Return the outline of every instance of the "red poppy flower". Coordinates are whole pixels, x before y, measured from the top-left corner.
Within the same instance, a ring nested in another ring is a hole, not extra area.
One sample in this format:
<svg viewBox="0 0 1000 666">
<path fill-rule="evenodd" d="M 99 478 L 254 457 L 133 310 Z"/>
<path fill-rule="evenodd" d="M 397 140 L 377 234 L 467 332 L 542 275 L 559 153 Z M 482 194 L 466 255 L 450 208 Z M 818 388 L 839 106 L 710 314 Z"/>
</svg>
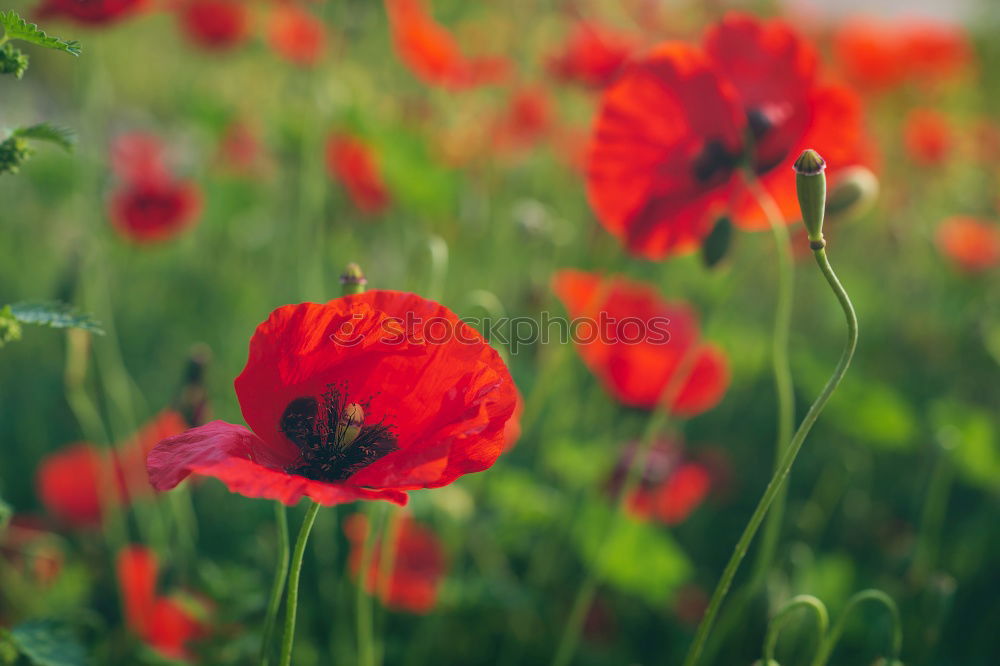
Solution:
<svg viewBox="0 0 1000 666">
<path fill-rule="evenodd" d="M 731 13 L 707 32 L 704 50 L 671 42 L 627 66 L 621 76 L 604 92 L 588 155 L 588 195 L 601 223 L 624 242 L 631 252 L 653 258 L 694 249 L 711 229 L 713 215 L 728 204 L 738 226 L 749 229 L 767 227 L 766 218 L 749 192 L 742 188 L 737 172 L 748 152 L 746 136 L 753 138 L 750 164 L 789 222 L 797 219 L 798 209 L 793 180 L 787 169 L 805 146 L 822 151 L 832 168 L 851 165 L 861 159 L 860 104 L 848 88 L 821 84 L 817 79 L 817 55 L 786 23 Z"/>
<path fill-rule="evenodd" d="M 928 109 L 913 109 L 907 113 L 904 123 L 903 130 L 904 145 L 910 158 L 920 164 L 928 166 L 939 165 L 945 162 L 952 149 L 953 141 L 951 126 L 946 116 L 936 111 Z"/>
<path fill-rule="evenodd" d="M 201 207 L 201 195 L 194 183 L 147 180 L 126 184 L 112 196 L 109 211 L 112 223 L 123 236 L 134 242 L 142 244 L 159 242 L 171 239 L 194 224 Z"/>
<path fill-rule="evenodd" d="M 601 88 L 611 83 L 637 49 L 637 44 L 632 38 L 619 34 L 599 24 L 591 22 L 578 22 L 574 26 L 565 43 L 557 54 L 553 55 L 548 62 L 549 71 L 559 79 L 595 88 Z"/>
<path fill-rule="evenodd" d="M 974 52 L 967 33 L 962 27 L 939 22 L 912 20 L 902 25 L 900 39 L 900 56 L 912 78 L 919 83 L 947 81 L 959 75 L 973 64 L 975 60 Z"/>
<path fill-rule="evenodd" d="M 171 176 L 166 161 L 166 148 L 163 141 L 157 136 L 142 132 L 129 132 L 117 136 L 112 143 L 110 151 L 111 168 L 120 179 L 128 182 L 158 180 L 169 180 Z"/>
<path fill-rule="evenodd" d="M 501 452 L 506 426 L 515 407 L 516 389 L 499 355 L 451 311 L 417 295 L 391 291 L 372 291 L 319 304 L 307 303 L 277 308 L 251 338 L 248 363 L 234 385 L 248 428 L 216 421 L 160 442 L 147 459 L 152 486 L 169 490 L 191 473 L 218 478 L 234 492 L 293 504 L 305 495 L 326 506 L 361 499 L 385 499 L 404 505 L 407 490 L 447 485 L 460 476 L 489 468 Z"/>
<path fill-rule="evenodd" d="M 268 39 L 273 50 L 291 63 L 304 67 L 315 66 L 322 58 L 327 42 L 327 32 L 323 22 L 309 12 L 293 4 L 282 3 L 275 6 L 272 10 L 268 25 Z"/>
<path fill-rule="evenodd" d="M 88 527 L 100 524 L 106 503 L 127 503 L 138 497 L 153 494 L 145 470 L 145 457 L 160 440 L 183 432 L 186 427 L 182 417 L 174 410 L 164 410 L 127 441 L 110 451 L 85 442 L 73 444 L 43 458 L 37 470 L 36 485 L 38 496 L 50 514 L 72 527 Z"/>
<path fill-rule="evenodd" d="M 103 505 L 100 489 L 113 479 L 108 456 L 96 446 L 88 443 L 77 443 L 64 448 L 43 458 L 36 472 L 36 485 L 38 496 L 48 512 L 71 527 L 88 527 L 100 525 Z"/>
<path fill-rule="evenodd" d="M 576 346 L 584 362 L 601 381 L 609 392 L 626 405 L 651 409 L 665 400 L 676 414 L 692 416 L 714 407 L 721 399 L 728 385 L 729 375 L 727 360 L 719 348 L 700 341 L 696 314 L 685 304 L 664 302 L 653 287 L 618 277 L 608 277 L 572 270 L 563 270 L 555 276 L 553 289 L 573 319 L 577 321 L 574 334 Z M 686 372 L 686 376 L 676 376 L 678 372 Z"/>
<path fill-rule="evenodd" d="M 193 615 L 184 605 L 173 599 L 159 596 L 156 592 L 156 584 L 158 573 L 158 563 L 155 554 L 149 549 L 139 546 L 129 546 L 119 553 L 117 563 L 117 574 L 127 626 L 148 645 L 163 655 L 173 659 L 187 659 L 191 657 L 188 647 L 191 642 L 205 635 L 208 628 Z"/>
<path fill-rule="evenodd" d="M 498 82 L 507 77 L 510 67 L 506 59 L 492 57 L 470 58 L 463 54 L 451 33 L 434 20 L 420 0 L 385 0 L 393 42 L 398 56 L 417 77 L 426 83 L 456 90 L 464 89 Z"/>
<path fill-rule="evenodd" d="M 356 207 L 364 214 L 377 214 L 385 210 L 390 202 L 390 197 L 381 177 L 374 153 L 371 147 L 358 138 L 345 134 L 335 134 L 328 139 L 326 149 L 327 166 L 331 175 L 342 184 Z"/>
<path fill-rule="evenodd" d="M 1000 226 L 970 217 L 955 216 L 946 220 L 939 226 L 936 239 L 939 249 L 962 269 L 972 273 L 985 271 L 1000 265 Z"/>
<path fill-rule="evenodd" d="M 446 561 L 444 551 L 435 534 L 414 521 L 408 514 L 400 518 L 396 541 L 391 556 L 392 570 L 387 580 L 383 582 L 380 570 L 381 541 L 376 542 L 374 552 L 365 582 L 365 587 L 370 594 L 376 594 L 387 607 L 418 614 L 428 613 L 435 606 L 439 585 L 445 573 Z M 356 513 L 345 520 L 344 531 L 351 543 L 349 566 L 352 575 L 357 577 L 361 569 L 364 544 L 368 533 L 368 523 L 365 515 Z"/>
<path fill-rule="evenodd" d="M 698 462 L 684 461 L 680 447 L 670 441 L 659 441 L 650 448 L 636 488 L 628 499 L 627 504 L 630 513 L 641 518 L 653 518 L 669 525 L 681 524 L 708 494 L 711 483 L 711 475 L 708 468 Z M 609 491 L 616 494 L 625 481 L 637 453 L 638 445 L 630 445 L 625 451 L 610 480 Z"/>
<path fill-rule="evenodd" d="M 962 73 L 975 61 L 968 37 L 960 27 L 939 23 L 915 20 L 892 23 L 865 18 L 855 18 L 844 23 L 835 34 L 835 54 L 842 70 L 851 80 L 873 92 L 889 91 L 908 81 L 924 85 L 947 81 Z"/>
<path fill-rule="evenodd" d="M 526 88 L 513 93 L 503 114 L 497 121 L 492 133 L 495 149 L 503 151 L 518 151 L 530 148 L 543 138 L 551 127 L 553 115 L 549 96 L 540 88 Z"/>
<path fill-rule="evenodd" d="M 41 17 L 61 17 L 70 19 L 80 23 L 95 25 L 109 24 L 127 17 L 138 12 L 148 6 L 148 0 L 44 0 L 36 13 Z"/>
<path fill-rule="evenodd" d="M 210 50 L 223 50 L 235 47 L 246 39 L 249 34 L 250 22 L 249 10 L 244 0 L 185 0 L 178 8 L 178 17 L 183 32 L 195 45 Z"/>
</svg>

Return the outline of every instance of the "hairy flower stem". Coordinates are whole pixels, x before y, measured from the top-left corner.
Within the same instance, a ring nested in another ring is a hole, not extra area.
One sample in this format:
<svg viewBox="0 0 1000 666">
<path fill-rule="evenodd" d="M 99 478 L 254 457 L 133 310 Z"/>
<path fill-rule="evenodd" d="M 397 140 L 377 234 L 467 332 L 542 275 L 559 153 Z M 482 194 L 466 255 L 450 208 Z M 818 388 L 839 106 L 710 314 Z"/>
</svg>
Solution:
<svg viewBox="0 0 1000 666">
<path fill-rule="evenodd" d="M 788 353 L 794 293 L 794 268 L 789 235 L 785 220 L 771 195 L 751 173 L 746 181 L 769 222 L 775 244 L 777 273 L 776 288 L 776 301 L 772 339 L 772 368 L 777 402 L 774 470 L 776 471 L 782 455 L 792 436 L 795 415 L 793 382 Z M 747 606 L 754 598 L 763 584 L 775 556 L 783 522 L 787 488 L 783 485 L 766 517 L 761 540 L 748 581 L 735 592 L 719 621 L 719 636 L 728 636 L 740 621 Z"/>
<path fill-rule="evenodd" d="M 275 502 L 275 520 L 278 542 L 278 559 L 267 608 L 260 652 L 260 666 L 268 666 L 271 654 L 270 647 L 287 578 L 290 555 L 290 548 L 287 525 L 287 509 L 281 502 Z"/>
<path fill-rule="evenodd" d="M 814 256 L 819 267 L 838 300 L 844 313 L 847 326 L 847 340 L 841 357 L 832 375 L 810 408 L 783 454 L 775 471 L 739 540 L 714 591 L 707 609 L 684 661 L 684 666 L 693 666 L 697 663 L 718 613 L 740 564 L 770 507 L 780 491 L 809 432 L 846 373 L 854 354 L 858 337 L 858 324 L 855 312 L 849 297 L 831 267 L 824 248 L 814 249 Z"/>
<path fill-rule="evenodd" d="M 356 592 L 356 619 L 358 662 L 359 666 L 375 666 L 375 652 L 373 618 L 373 610 L 370 596 L 366 590 L 366 586 L 375 557 L 377 534 L 381 526 L 376 519 L 376 507 L 371 507 L 368 512 L 367 519 L 368 530 L 362 547 Z"/>
<path fill-rule="evenodd" d="M 283 666 L 290 666 L 295 630 L 299 583 L 304 554 L 308 538 L 320 507 L 318 503 L 313 502 L 309 505 L 298 534 L 291 560 L 286 597 L 286 605 L 285 624 L 279 664 Z"/>
</svg>

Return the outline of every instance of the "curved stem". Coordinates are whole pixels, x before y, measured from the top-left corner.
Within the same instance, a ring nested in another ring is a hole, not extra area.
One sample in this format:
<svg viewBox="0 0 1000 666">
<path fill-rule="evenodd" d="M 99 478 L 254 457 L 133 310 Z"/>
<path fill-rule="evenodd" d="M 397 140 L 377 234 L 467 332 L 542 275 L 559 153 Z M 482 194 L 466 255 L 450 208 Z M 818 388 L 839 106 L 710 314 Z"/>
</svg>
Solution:
<svg viewBox="0 0 1000 666">
<path fill-rule="evenodd" d="M 298 597 L 298 589 L 304 553 L 308 538 L 316 518 L 320 505 L 313 501 L 309 506 L 298 534 L 291 561 L 287 591 L 285 625 L 279 664 L 283 666 L 290 666 L 295 629 Z"/>
<path fill-rule="evenodd" d="M 260 652 L 260 666 L 267 666 L 270 659 L 270 646 L 287 577 L 290 557 L 290 547 L 287 526 L 287 511 L 285 506 L 279 502 L 275 502 L 275 520 L 278 539 L 278 559 L 267 608 Z"/>
<path fill-rule="evenodd" d="M 880 603 L 888 609 L 893 621 L 893 630 L 890 648 L 891 664 L 898 661 L 902 643 L 902 636 L 901 621 L 898 609 L 893 599 L 880 590 L 870 589 L 859 592 L 851 597 L 828 635 L 821 645 L 820 649 L 812 663 L 812 666 L 825 666 L 831 655 L 844 630 L 847 619 L 854 608 L 865 601 L 870 601 Z"/>
<path fill-rule="evenodd" d="M 774 652 L 781 629 L 788 620 L 792 612 L 800 608 L 811 609 L 815 617 L 818 639 L 817 654 L 822 647 L 829 623 L 827 608 L 819 599 L 811 595 L 798 595 L 785 604 L 772 619 L 766 635 L 763 652 L 765 665 L 774 662 Z"/>
<path fill-rule="evenodd" d="M 853 305 L 830 265 L 824 249 L 814 250 L 816 261 L 843 309 L 847 325 L 847 338 L 844 350 L 832 375 L 810 408 L 788 446 L 780 458 L 777 468 L 734 549 L 713 594 L 684 662 L 684 666 L 694 666 L 697 662 L 719 610 L 742 560 L 773 501 L 780 491 L 809 432 L 846 373 L 854 354 L 858 336 L 858 324 Z"/>
</svg>

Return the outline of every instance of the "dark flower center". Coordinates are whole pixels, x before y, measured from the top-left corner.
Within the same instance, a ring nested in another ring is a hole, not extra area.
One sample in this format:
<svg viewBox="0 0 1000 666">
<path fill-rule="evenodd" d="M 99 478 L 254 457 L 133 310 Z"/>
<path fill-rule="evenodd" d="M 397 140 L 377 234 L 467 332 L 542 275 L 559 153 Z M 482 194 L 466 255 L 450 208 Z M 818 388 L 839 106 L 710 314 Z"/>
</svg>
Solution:
<svg viewBox="0 0 1000 666">
<path fill-rule="evenodd" d="M 332 482 L 344 480 L 375 461 L 398 449 L 397 440 L 391 426 L 384 423 L 384 419 L 374 424 L 366 425 L 364 421 L 370 406 L 370 400 L 360 403 L 348 401 L 346 386 L 331 386 L 320 397 L 298 397 L 288 404 L 280 420 L 279 430 L 299 449 L 299 457 L 286 471 L 319 481 Z"/>
<path fill-rule="evenodd" d="M 693 175 L 700 184 L 707 186 L 715 185 L 725 182 L 734 168 L 738 165 L 741 157 L 738 153 L 730 153 L 723 143 L 715 138 L 706 143 L 704 147 L 694 160 L 692 166 Z"/>
</svg>

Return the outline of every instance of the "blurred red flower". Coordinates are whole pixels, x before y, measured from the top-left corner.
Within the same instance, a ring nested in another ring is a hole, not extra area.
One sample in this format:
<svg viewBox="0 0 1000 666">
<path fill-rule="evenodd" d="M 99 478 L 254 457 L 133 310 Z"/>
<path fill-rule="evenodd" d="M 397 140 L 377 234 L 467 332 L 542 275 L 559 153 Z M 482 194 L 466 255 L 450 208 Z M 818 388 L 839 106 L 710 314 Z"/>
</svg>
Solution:
<svg viewBox="0 0 1000 666">
<path fill-rule="evenodd" d="M 190 659 L 189 643 L 208 634 L 208 626 L 202 622 L 178 600 L 160 596 L 155 592 L 159 566 L 155 553 L 143 546 L 129 546 L 119 552 L 117 560 L 117 577 L 124 609 L 126 625 L 147 644 L 161 654 L 172 659 Z"/>
<path fill-rule="evenodd" d="M 138 497 L 152 495 L 152 490 L 145 471 L 145 456 L 160 440 L 183 432 L 186 427 L 184 420 L 177 412 L 168 409 L 161 412 L 131 438 L 111 451 L 86 442 L 72 444 L 44 457 L 40 463 L 36 473 L 36 487 L 39 498 L 48 512 L 67 525 L 73 527 L 92 527 L 100 524 L 105 504 L 126 504 Z"/>
<path fill-rule="evenodd" d="M 249 8 L 244 0 L 185 0 L 177 7 L 178 17 L 183 33 L 197 46 L 210 50 L 223 50 L 232 48 L 243 42 L 249 36 L 250 22 Z"/>
<path fill-rule="evenodd" d="M 265 152 L 255 127 L 250 123 L 237 120 L 227 124 L 219 142 L 218 155 L 223 165 L 227 168 L 243 174 L 254 174 L 265 165 Z"/>
<path fill-rule="evenodd" d="M 110 154 L 111 169 L 123 181 L 169 180 L 171 176 L 166 161 L 166 148 L 163 141 L 155 135 L 143 132 L 128 132 L 116 136 L 111 145 Z"/>
<path fill-rule="evenodd" d="M 81 442 L 66 447 L 44 457 L 36 471 L 36 491 L 47 512 L 71 527 L 90 527 L 100 525 L 103 505 L 100 488 L 107 488 L 114 479 L 108 455 L 93 444 Z"/>
<path fill-rule="evenodd" d="M 834 35 L 834 51 L 841 70 L 851 81 L 872 92 L 881 92 L 893 89 L 908 81 L 924 85 L 946 81 L 959 75 L 974 62 L 974 55 L 967 36 L 961 28 L 947 24 L 916 20 L 887 22 L 863 17 L 857 17 L 844 22 Z"/>
<path fill-rule="evenodd" d="M 609 277 L 572 270 L 562 270 L 555 275 L 553 289 L 573 320 L 585 319 L 576 326 L 574 342 L 584 362 L 613 396 L 626 405 L 651 409 L 666 400 L 671 411 L 684 416 L 693 416 L 716 406 L 726 391 L 729 381 L 728 363 L 722 351 L 715 346 L 700 341 L 696 314 L 685 304 L 663 301 L 653 287 L 617 276 Z"/>
<path fill-rule="evenodd" d="M 666 43 L 629 65 L 603 95 L 588 154 L 587 182 L 589 199 L 602 224 L 636 254 L 652 258 L 693 250 L 710 231 L 714 214 L 729 206 L 739 227 L 750 229 L 767 227 L 766 217 L 739 177 L 738 169 L 747 158 L 746 134 L 753 138 L 752 168 L 789 223 L 799 217 L 794 178 L 788 177 L 788 169 L 801 150 L 809 146 L 821 152 L 833 169 L 861 161 L 860 103 L 848 88 L 822 84 L 818 79 L 818 60 L 814 50 L 781 20 L 763 21 L 747 15 L 730 13 L 707 31 L 704 50 L 676 42 Z"/>
<path fill-rule="evenodd" d="M 404 505 L 408 490 L 444 486 L 462 475 L 488 469 L 501 453 L 507 426 L 515 407 L 516 389 L 499 355 L 474 331 L 444 307 L 413 294 L 390 291 L 371 291 L 322 304 L 306 303 L 277 308 L 251 338 L 248 363 L 234 385 L 248 428 L 216 421 L 163 441 L 148 455 L 148 471 L 154 488 L 168 490 L 192 473 L 220 479 L 231 491 L 248 496 L 275 499 L 290 505 L 305 496 L 327 505 L 363 499 L 385 499 Z"/>
<path fill-rule="evenodd" d="M 524 88 L 513 92 L 502 115 L 498 119 L 491 132 L 495 150 L 515 152 L 527 149 L 535 145 L 545 136 L 552 126 L 553 116 L 550 98 L 542 88 Z"/>
<path fill-rule="evenodd" d="M 57 17 L 67 18 L 80 23 L 95 25 L 109 24 L 128 17 L 144 9 L 150 4 L 148 0 L 43 0 L 36 13 L 40 18 Z"/>
<path fill-rule="evenodd" d="M 196 185 L 190 182 L 155 180 L 141 180 L 124 184 L 111 196 L 109 213 L 114 227 L 126 238 L 137 243 L 144 244 L 165 241 L 175 237 L 195 223 L 201 208 L 201 194 Z"/>
<path fill-rule="evenodd" d="M 708 495 L 711 484 L 711 475 L 709 469 L 700 463 L 684 460 L 681 447 L 671 441 L 654 442 L 647 455 L 644 469 L 640 471 L 639 482 L 627 500 L 627 508 L 632 515 L 642 518 L 652 518 L 669 525 L 681 524 Z M 625 482 L 638 452 L 638 445 L 634 444 L 627 447 L 609 482 L 609 492 L 616 494 Z"/>
<path fill-rule="evenodd" d="M 65 553 L 59 536 L 46 530 L 42 521 L 30 516 L 14 515 L 4 531 L 0 531 L 0 555 L 22 582 L 38 585 L 44 588 L 53 584 L 59 577 L 65 561 Z"/>
<path fill-rule="evenodd" d="M 365 577 L 365 587 L 369 594 L 377 595 L 386 606 L 393 609 L 419 614 L 429 613 L 436 603 L 439 584 L 445 575 L 446 563 L 445 553 L 436 535 L 426 527 L 420 525 L 407 514 L 399 518 L 396 540 L 391 553 L 391 573 L 384 582 L 381 570 L 381 559 L 382 545 L 380 540 L 376 541 L 368 573 Z M 362 564 L 363 551 L 369 528 L 367 519 L 363 514 L 355 513 L 345 521 L 344 530 L 351 544 L 349 567 L 353 576 L 358 577 Z"/>
<path fill-rule="evenodd" d="M 380 173 L 375 154 L 371 147 L 359 138 L 345 133 L 336 133 L 328 139 L 326 147 L 326 157 L 327 167 L 332 177 L 342 185 L 358 210 L 366 214 L 377 214 L 382 212 L 390 205 L 390 198 Z"/>
<path fill-rule="evenodd" d="M 599 23 L 582 21 L 576 23 L 558 53 L 551 56 L 548 62 L 548 69 L 558 79 L 594 88 L 601 88 L 612 82 L 638 47 L 637 41 L 630 37 L 617 33 Z"/>
<path fill-rule="evenodd" d="M 292 63 L 304 67 L 315 66 L 321 59 L 327 44 L 327 31 L 322 21 L 311 13 L 294 4 L 281 2 L 273 7 L 268 23 L 268 40 L 271 47 L 277 54 Z"/>
<path fill-rule="evenodd" d="M 936 238 L 940 251 L 956 263 L 959 268 L 971 273 L 982 272 L 1000 265 L 1000 226 L 972 217 L 956 216 L 945 220 L 938 228 Z"/>
<path fill-rule="evenodd" d="M 913 109 L 908 111 L 904 121 L 903 130 L 903 141 L 908 155 L 917 163 L 928 166 L 939 165 L 945 162 L 951 152 L 954 142 L 951 125 L 944 114 L 930 109 Z"/>
<path fill-rule="evenodd" d="M 463 54 L 453 36 L 447 29 L 435 21 L 421 0 L 385 0 L 392 38 L 397 55 L 416 77 L 428 84 L 458 90 L 496 83 L 506 78 L 510 70 L 510 64 L 506 59 L 498 57 L 470 58 Z"/>
</svg>

